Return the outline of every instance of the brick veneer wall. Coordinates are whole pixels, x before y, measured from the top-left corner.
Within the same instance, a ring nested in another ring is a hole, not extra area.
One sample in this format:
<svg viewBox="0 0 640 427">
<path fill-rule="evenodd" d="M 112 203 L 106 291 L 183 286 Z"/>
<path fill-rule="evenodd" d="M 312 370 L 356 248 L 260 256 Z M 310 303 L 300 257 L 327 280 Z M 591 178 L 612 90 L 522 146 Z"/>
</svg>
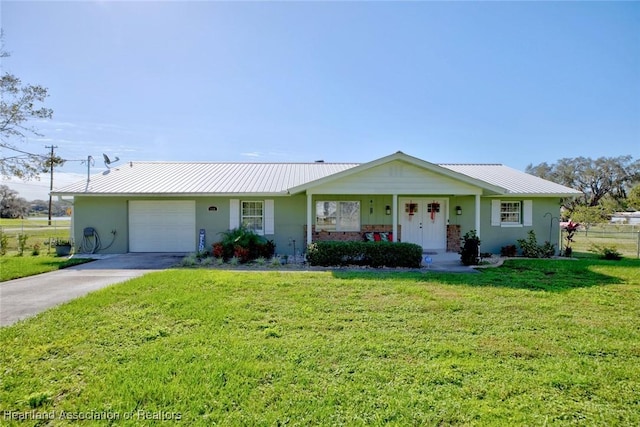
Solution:
<svg viewBox="0 0 640 427">
<path fill-rule="evenodd" d="M 460 225 L 453 225 L 449 224 L 451 225 L 447 225 L 447 252 L 459 252 L 461 247 Z"/>
<path fill-rule="evenodd" d="M 334 231 L 328 231 L 324 230 L 316 231 L 315 226 L 312 226 L 312 242 L 321 241 L 363 241 L 363 233 L 368 232 L 392 232 L 392 225 L 383 225 L 373 224 L 371 225 L 361 225 L 361 231 L 348 232 Z M 401 241 L 401 226 L 398 224 L 398 236 L 396 237 L 396 241 Z M 304 229 L 305 236 L 307 227 L 305 224 Z"/>
</svg>

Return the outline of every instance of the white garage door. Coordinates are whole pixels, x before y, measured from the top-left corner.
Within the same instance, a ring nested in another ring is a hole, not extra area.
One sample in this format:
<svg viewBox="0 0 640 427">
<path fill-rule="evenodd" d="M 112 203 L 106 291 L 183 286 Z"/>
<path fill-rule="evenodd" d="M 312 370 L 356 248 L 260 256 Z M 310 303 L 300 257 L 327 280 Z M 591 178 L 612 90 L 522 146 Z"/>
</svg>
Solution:
<svg viewBox="0 0 640 427">
<path fill-rule="evenodd" d="M 129 201 L 129 252 L 195 252 L 196 240 L 195 208 L 195 201 Z"/>
</svg>

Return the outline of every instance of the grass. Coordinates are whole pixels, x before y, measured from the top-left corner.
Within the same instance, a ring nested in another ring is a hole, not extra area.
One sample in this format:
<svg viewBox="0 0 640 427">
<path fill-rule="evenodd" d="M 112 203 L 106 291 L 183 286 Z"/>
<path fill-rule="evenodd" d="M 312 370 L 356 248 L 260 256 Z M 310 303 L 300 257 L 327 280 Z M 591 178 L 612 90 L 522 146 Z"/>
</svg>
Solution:
<svg viewBox="0 0 640 427">
<path fill-rule="evenodd" d="M 7 235 L 8 250 L 13 251 L 17 250 L 18 246 L 18 241 L 17 236 L 25 233 L 28 237 L 25 252 L 31 252 L 35 244 L 38 244 L 41 252 L 54 252 L 54 248 L 49 248 L 49 242 L 59 239 L 65 240 L 69 240 L 70 236 L 70 220 L 52 220 L 52 225 L 48 226 L 48 219 L 12 219 L 2 218 L 0 221 L 0 232 Z"/>
<path fill-rule="evenodd" d="M 615 247 L 619 253 L 626 257 L 633 258 L 638 258 L 638 246 L 639 242 L 638 234 L 640 231 L 640 227 L 636 226 L 619 226 L 608 224 L 602 225 L 592 226 L 588 232 L 581 230 L 576 233 L 575 237 L 575 241 L 572 245 L 574 252 L 587 253 L 594 245 L 610 247 Z"/>
<path fill-rule="evenodd" d="M 477 274 L 441 274 L 353 272 L 329 273 L 249 272 L 181 269 L 155 273 L 99 291 L 0 331 L 0 365 L 3 369 L 0 386 L 1 408 L 14 416 L 54 415 L 53 425 L 64 424 L 59 414 L 93 414 L 97 417 L 118 417 L 117 425 L 161 424 L 146 418 L 180 418 L 185 425 L 552 425 L 638 425 L 640 421 L 640 261 L 611 262 L 586 260 L 515 260 Z M 5 417 L 5 425 L 24 425 L 21 421 Z M 108 419 L 94 424 L 111 425 Z"/>
<path fill-rule="evenodd" d="M 90 259 L 83 259 L 75 258 L 69 259 L 65 257 L 57 257 L 52 255 L 42 254 L 37 256 L 29 255 L 26 250 L 24 256 L 18 256 L 14 253 L 8 253 L 7 255 L 0 257 L 0 282 L 34 275 L 56 270 L 84 263 L 90 261 Z"/>
</svg>

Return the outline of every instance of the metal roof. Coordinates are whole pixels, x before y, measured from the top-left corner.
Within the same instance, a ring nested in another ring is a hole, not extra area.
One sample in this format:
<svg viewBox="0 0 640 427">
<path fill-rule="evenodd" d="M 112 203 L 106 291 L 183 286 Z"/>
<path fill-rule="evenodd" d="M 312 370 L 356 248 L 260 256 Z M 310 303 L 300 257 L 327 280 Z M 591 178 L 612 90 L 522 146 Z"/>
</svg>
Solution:
<svg viewBox="0 0 640 427">
<path fill-rule="evenodd" d="M 129 194 L 134 195 L 157 194 L 161 195 L 212 194 L 270 194 L 285 193 L 289 188 L 349 169 L 358 165 L 350 163 L 225 163 L 187 162 L 131 162 L 90 177 L 89 181 L 83 181 L 55 190 L 53 194 L 62 195 L 87 194 L 118 195 Z"/>
<path fill-rule="evenodd" d="M 546 180 L 500 164 L 440 164 L 440 166 L 505 189 L 507 190 L 507 194 L 522 195 L 549 195 L 568 196 L 581 194 L 580 191 Z"/>
<path fill-rule="evenodd" d="M 92 176 L 88 181 L 82 181 L 53 191 L 57 195 L 231 195 L 241 194 L 268 195 L 287 194 L 288 190 L 306 184 L 341 173 L 362 165 L 357 163 L 327 163 L 321 162 L 301 163 L 183 162 L 130 162 Z M 507 195 L 549 195 L 568 196 L 580 194 L 579 191 L 536 177 L 500 164 L 439 164 L 438 166 L 505 190 Z M 388 158 L 401 158 L 406 155 L 400 153 Z"/>
</svg>

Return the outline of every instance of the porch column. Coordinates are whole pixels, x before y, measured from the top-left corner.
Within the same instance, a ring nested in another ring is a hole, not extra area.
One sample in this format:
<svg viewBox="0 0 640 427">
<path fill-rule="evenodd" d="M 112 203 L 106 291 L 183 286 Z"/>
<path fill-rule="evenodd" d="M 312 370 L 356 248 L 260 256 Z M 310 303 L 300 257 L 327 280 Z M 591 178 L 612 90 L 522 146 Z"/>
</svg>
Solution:
<svg viewBox="0 0 640 427">
<path fill-rule="evenodd" d="M 397 194 L 393 194 L 392 199 L 392 237 L 393 235 L 392 241 L 397 243 L 398 239 L 398 196 Z"/>
<path fill-rule="evenodd" d="M 481 207 L 480 200 L 480 195 L 476 193 L 475 198 L 475 227 L 477 236 L 480 237 L 480 217 L 481 219 L 480 211 Z"/>
<path fill-rule="evenodd" d="M 307 193 L 307 210 L 306 208 L 307 218 L 306 239 L 307 245 L 311 244 L 312 242 L 312 221 L 313 223 L 312 216 L 312 194 Z"/>
</svg>

